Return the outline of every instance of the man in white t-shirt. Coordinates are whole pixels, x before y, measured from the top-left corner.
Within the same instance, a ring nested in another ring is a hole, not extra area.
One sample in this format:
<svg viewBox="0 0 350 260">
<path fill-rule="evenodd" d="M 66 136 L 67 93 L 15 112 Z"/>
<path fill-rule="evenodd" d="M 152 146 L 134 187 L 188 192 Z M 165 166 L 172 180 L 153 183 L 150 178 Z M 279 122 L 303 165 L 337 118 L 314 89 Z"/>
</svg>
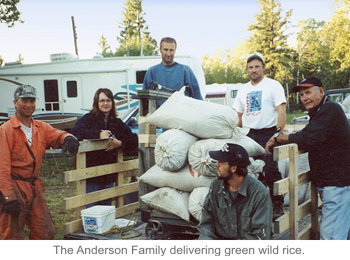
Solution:
<svg viewBox="0 0 350 260">
<path fill-rule="evenodd" d="M 233 104 L 233 108 L 237 111 L 239 119 L 238 127 L 250 128 L 248 135 L 263 147 L 265 147 L 267 142 L 274 134 L 283 132 L 286 121 L 286 100 L 283 88 L 279 82 L 264 76 L 265 68 L 265 61 L 260 53 L 255 52 L 247 57 L 247 71 L 250 81 L 242 86 L 239 90 L 236 98 Z M 265 166 L 262 174 L 259 179 L 266 183 L 270 190 L 270 194 L 273 202 L 274 210 L 274 219 L 283 214 L 282 204 L 283 200 L 283 196 L 273 196 L 273 183 L 281 178 L 277 163 L 273 161 L 271 156 L 264 156 Z"/>
</svg>

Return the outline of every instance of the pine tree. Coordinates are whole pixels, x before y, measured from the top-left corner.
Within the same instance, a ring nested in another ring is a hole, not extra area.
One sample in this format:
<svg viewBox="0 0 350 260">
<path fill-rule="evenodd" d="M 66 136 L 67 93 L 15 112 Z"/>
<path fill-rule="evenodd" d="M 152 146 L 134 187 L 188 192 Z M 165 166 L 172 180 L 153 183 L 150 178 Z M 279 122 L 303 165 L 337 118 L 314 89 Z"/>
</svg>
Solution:
<svg viewBox="0 0 350 260">
<path fill-rule="evenodd" d="M 102 35 L 99 41 L 99 47 L 101 48 L 102 52 L 100 54 L 104 57 L 112 57 L 113 55 L 113 53 L 111 49 L 109 43 L 108 45 L 107 39 L 103 36 L 105 35 Z"/>
<path fill-rule="evenodd" d="M 115 54 L 117 56 L 125 56 L 153 55 L 157 54 L 157 41 L 150 37 L 148 30 L 149 29 L 143 16 L 145 15 L 142 8 L 142 0 L 128 0 L 124 3 L 125 7 L 123 12 L 124 18 L 119 27 L 121 28 L 120 36 L 116 37 L 119 45 Z"/>
<path fill-rule="evenodd" d="M 287 37 L 286 33 L 287 27 L 292 10 L 289 10 L 284 18 L 281 17 L 281 4 L 276 0 L 257 0 L 260 4 L 260 10 L 256 17 L 256 23 L 249 26 L 248 31 L 250 31 L 252 34 L 246 43 L 250 52 L 257 51 L 263 55 L 266 65 L 266 75 L 269 77 L 283 82 L 287 73 L 291 58 L 289 54 L 291 51 L 287 44 Z"/>
</svg>

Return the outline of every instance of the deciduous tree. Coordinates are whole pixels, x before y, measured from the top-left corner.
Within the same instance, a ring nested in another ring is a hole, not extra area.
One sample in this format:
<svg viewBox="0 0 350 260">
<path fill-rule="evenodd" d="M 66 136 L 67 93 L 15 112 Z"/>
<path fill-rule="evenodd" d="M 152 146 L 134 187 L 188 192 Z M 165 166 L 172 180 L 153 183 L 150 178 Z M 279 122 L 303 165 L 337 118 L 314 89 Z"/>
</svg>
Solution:
<svg viewBox="0 0 350 260">
<path fill-rule="evenodd" d="M 19 0 L 0 0 L 0 23 L 4 23 L 8 25 L 8 27 L 13 27 L 15 24 L 15 22 L 23 22 L 20 18 L 20 13 L 18 9 L 17 8 L 17 4 L 21 1 Z"/>
</svg>

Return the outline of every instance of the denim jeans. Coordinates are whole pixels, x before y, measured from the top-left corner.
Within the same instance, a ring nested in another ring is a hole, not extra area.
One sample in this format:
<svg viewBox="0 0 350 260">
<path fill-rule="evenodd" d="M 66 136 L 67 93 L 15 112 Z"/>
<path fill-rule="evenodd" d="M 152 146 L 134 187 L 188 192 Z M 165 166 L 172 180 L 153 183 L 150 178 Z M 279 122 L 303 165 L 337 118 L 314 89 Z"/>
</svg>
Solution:
<svg viewBox="0 0 350 260">
<path fill-rule="evenodd" d="M 320 195 L 322 202 L 322 219 L 320 227 L 320 240 L 350 240 L 350 186 L 341 187 L 333 186 L 327 186 L 322 188 L 318 187 L 317 189 Z"/>
</svg>

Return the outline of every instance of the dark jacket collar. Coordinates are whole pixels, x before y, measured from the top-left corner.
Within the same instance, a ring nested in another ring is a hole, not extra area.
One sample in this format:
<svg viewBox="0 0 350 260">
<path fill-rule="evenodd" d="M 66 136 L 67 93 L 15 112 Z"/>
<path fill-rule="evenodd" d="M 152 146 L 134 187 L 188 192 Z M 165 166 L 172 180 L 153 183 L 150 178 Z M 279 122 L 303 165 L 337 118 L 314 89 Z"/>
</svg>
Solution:
<svg viewBox="0 0 350 260">
<path fill-rule="evenodd" d="M 320 109 L 324 103 L 328 100 L 328 97 L 324 95 L 318 106 L 308 112 L 308 114 L 310 117 L 311 120 Z"/>
</svg>

